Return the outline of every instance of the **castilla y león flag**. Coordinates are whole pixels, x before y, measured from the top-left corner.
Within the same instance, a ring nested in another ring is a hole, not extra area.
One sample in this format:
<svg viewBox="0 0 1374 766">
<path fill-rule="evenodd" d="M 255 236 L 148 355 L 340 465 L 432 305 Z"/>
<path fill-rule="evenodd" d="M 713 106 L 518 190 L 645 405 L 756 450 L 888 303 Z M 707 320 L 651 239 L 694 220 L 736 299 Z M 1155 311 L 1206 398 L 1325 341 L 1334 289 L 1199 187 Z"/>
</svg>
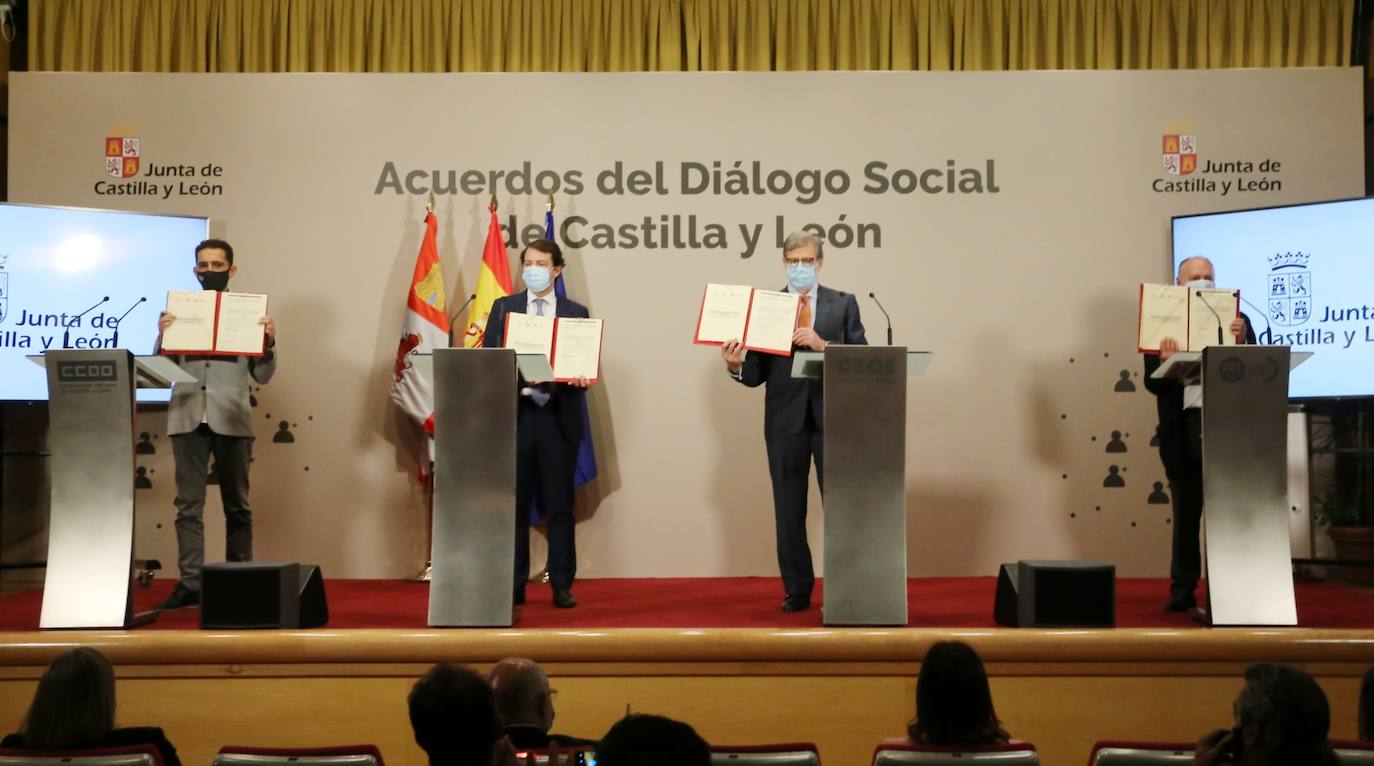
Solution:
<svg viewBox="0 0 1374 766">
<path fill-rule="evenodd" d="M 431 211 L 424 220 L 426 228 L 417 258 L 406 302 L 406 312 L 394 367 L 394 375 L 391 397 L 402 410 L 421 424 L 429 435 L 433 436 L 434 420 L 434 398 L 432 381 L 421 374 L 412 363 L 410 356 L 419 353 L 432 354 L 434 350 L 448 346 L 448 322 L 444 284 L 437 245 L 437 219 Z"/>
</svg>

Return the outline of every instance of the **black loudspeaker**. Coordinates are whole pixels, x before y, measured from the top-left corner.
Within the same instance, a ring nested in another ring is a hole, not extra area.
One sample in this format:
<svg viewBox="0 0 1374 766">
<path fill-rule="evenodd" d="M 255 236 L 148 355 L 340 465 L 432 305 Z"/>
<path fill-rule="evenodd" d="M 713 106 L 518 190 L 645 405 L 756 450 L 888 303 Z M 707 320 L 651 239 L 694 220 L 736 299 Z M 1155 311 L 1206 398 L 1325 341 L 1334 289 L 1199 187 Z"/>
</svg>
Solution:
<svg viewBox="0 0 1374 766">
<path fill-rule="evenodd" d="M 993 616 L 997 624 L 1010 627 L 1115 627 L 1115 566 L 1109 563 L 1081 561 L 1042 561 L 1022 560 L 1015 564 L 1003 564 L 1000 569 Z"/>
<path fill-rule="evenodd" d="M 318 566 L 293 563 L 232 562 L 206 565 L 202 573 L 200 624 L 201 629 L 233 629 L 310 628 L 324 626 L 329 620 L 321 571 Z"/>
</svg>

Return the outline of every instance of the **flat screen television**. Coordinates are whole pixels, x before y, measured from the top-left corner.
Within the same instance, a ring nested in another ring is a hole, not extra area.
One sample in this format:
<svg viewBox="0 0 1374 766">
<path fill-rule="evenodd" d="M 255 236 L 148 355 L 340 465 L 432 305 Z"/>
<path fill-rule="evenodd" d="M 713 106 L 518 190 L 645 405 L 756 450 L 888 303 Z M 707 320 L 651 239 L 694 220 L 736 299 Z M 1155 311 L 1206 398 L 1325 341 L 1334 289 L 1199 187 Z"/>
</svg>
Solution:
<svg viewBox="0 0 1374 766">
<path fill-rule="evenodd" d="M 207 218 L 0 203 L 0 401 L 39 401 L 47 399 L 45 370 L 24 357 L 50 349 L 114 347 L 116 331 L 119 346 L 138 354 L 150 354 L 157 336 L 157 318 L 168 290 L 200 290 L 194 275 L 194 249 L 207 235 Z M 139 402 L 167 402 L 168 390 L 139 390 Z"/>
<path fill-rule="evenodd" d="M 1215 267 L 1217 287 L 1241 290 L 1242 310 L 1250 319 L 1260 343 L 1289 345 L 1296 351 L 1311 351 L 1314 356 L 1292 372 L 1289 395 L 1295 399 L 1374 396 L 1374 201 L 1373 197 L 1177 217 L 1172 218 L 1172 256 L 1175 275 L 1182 260 L 1199 255 L 1209 258 Z"/>
</svg>

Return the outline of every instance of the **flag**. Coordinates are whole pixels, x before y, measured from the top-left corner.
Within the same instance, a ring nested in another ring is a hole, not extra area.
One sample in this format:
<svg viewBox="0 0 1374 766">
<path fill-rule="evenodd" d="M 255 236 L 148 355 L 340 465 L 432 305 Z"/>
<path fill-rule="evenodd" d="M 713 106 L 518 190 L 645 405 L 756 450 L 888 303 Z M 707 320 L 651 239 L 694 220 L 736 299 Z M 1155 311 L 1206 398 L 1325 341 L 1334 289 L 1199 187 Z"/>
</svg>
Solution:
<svg viewBox="0 0 1374 766">
<path fill-rule="evenodd" d="M 484 247 L 481 268 L 464 338 L 464 346 L 468 348 L 482 347 L 488 316 L 496 299 L 510 294 L 514 290 L 507 255 L 498 222 L 494 198 L 489 208 L 491 215 L 488 232 Z"/>
<path fill-rule="evenodd" d="M 395 363 L 391 398 L 405 413 L 420 423 L 432 439 L 434 426 L 434 401 L 432 381 L 415 369 L 409 357 L 413 354 L 429 354 L 448 345 L 448 322 L 444 284 L 437 245 L 437 220 L 432 211 L 425 216 L 425 229 L 407 296 L 405 316 Z M 421 475 L 427 472 L 422 466 Z"/>
<path fill-rule="evenodd" d="M 585 397 L 583 397 L 581 414 L 584 427 L 584 436 L 579 446 L 575 472 L 575 487 L 580 487 L 596 478 L 598 471 L 592 442 L 589 412 Z M 545 221 L 546 227 L 545 238 L 551 241 L 556 241 L 554 237 L 554 215 L 552 207 L 552 197 L 546 212 Z M 557 299 L 566 299 L 566 289 L 561 272 L 555 282 L 555 295 Z"/>
</svg>

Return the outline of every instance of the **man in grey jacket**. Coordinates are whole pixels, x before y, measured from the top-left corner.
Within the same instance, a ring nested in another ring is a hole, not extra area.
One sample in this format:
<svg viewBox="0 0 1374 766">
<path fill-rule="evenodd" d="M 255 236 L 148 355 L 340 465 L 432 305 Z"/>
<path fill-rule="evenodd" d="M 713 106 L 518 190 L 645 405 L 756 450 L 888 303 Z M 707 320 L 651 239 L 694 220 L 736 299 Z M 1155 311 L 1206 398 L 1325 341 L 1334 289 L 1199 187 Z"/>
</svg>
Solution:
<svg viewBox="0 0 1374 766">
<path fill-rule="evenodd" d="M 181 368 L 197 378 L 196 383 L 174 384 L 168 418 L 168 432 L 172 442 L 176 474 L 176 524 L 180 579 L 173 593 L 156 607 L 166 610 L 199 605 L 204 551 L 203 513 L 206 495 L 209 458 L 213 454 L 226 521 L 226 561 L 252 561 L 252 521 L 248 495 L 251 449 L 254 438 L 249 388 L 252 380 L 265 385 L 275 373 L 277 354 L 275 323 L 266 315 L 260 321 L 264 327 L 265 353 L 261 356 L 215 356 L 181 355 L 172 357 Z M 210 239 L 197 245 L 195 273 L 205 290 L 226 291 L 229 279 L 236 274 L 232 247 L 224 240 Z M 159 317 L 159 349 L 162 334 L 177 318 L 164 311 Z"/>
</svg>

